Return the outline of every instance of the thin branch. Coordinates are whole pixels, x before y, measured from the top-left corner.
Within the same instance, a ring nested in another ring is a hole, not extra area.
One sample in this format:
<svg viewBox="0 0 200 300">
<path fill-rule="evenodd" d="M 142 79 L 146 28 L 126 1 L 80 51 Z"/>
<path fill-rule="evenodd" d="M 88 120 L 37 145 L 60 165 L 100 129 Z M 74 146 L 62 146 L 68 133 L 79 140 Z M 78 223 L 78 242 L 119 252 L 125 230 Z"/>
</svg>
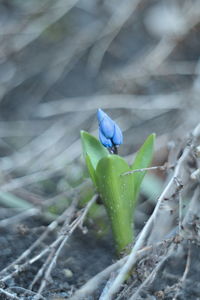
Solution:
<svg viewBox="0 0 200 300">
<path fill-rule="evenodd" d="M 177 290 L 175 295 L 172 300 L 176 300 L 179 294 L 179 292 L 183 285 L 185 281 L 189 271 L 191 263 L 191 245 L 189 245 L 189 247 L 187 257 L 185 269 L 183 275 L 180 280 L 178 284 L 178 290 Z"/>
<path fill-rule="evenodd" d="M 137 169 L 123 173 L 123 174 L 120 175 L 123 176 L 128 175 L 138 172 L 140 172 L 152 170 L 156 170 L 167 171 L 165 170 L 175 167 L 173 166 L 169 166 L 166 164 L 165 164 L 161 166 L 156 166 L 145 168 Z"/>
<path fill-rule="evenodd" d="M 9 292 L 8 292 L 2 288 L 0 288 L 0 294 L 4 294 L 7 298 L 8 296 L 8 299 L 20 300 L 20 298 L 14 295 Z"/>
<path fill-rule="evenodd" d="M 18 286 L 12 286 L 8 288 L 10 289 L 10 290 L 18 292 L 16 293 L 21 293 L 21 296 L 23 296 L 27 295 L 32 296 L 36 295 L 36 293 L 32 291 L 22 287 Z M 40 296 L 40 299 L 44 300 L 46 299 L 42 296 Z M 21 297 L 20 300 L 22 299 Z"/>
<path fill-rule="evenodd" d="M 178 191 L 179 207 L 179 221 L 178 219 L 179 225 L 178 223 L 179 229 L 179 235 L 181 234 L 182 228 L 182 193 L 181 195 L 183 185 L 182 184 L 176 177 L 175 180 L 175 181 L 177 185 L 178 190 L 177 193 Z"/>
</svg>

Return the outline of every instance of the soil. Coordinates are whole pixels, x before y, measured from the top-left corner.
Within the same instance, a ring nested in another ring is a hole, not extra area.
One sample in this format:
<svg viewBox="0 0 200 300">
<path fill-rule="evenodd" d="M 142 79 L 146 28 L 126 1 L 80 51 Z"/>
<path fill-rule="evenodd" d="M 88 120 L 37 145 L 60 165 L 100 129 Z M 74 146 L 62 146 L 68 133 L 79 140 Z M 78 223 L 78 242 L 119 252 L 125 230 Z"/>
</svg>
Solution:
<svg viewBox="0 0 200 300">
<path fill-rule="evenodd" d="M 155 247 L 149 255 L 139 261 L 132 276 L 128 280 L 118 295 L 119 299 L 129 299 L 138 288 L 155 268 L 159 261 L 169 256 L 156 273 L 141 291 L 137 298 L 138 300 L 147 299 L 164 299 L 168 300 L 173 299 L 181 300 L 192 299 L 200 299 L 200 286 L 199 279 L 200 257 L 200 244 L 193 226 L 188 230 L 190 230 L 184 238 L 179 239 L 175 236 L 158 247 Z M 72 235 L 69 242 L 65 245 L 54 269 L 52 273 L 51 280 L 48 284 L 43 294 L 44 299 L 50 299 L 54 300 L 63 299 L 69 299 L 73 292 L 84 284 L 92 277 L 114 262 L 116 259 L 113 249 L 113 245 L 108 238 L 100 239 L 95 235 L 91 227 L 85 234 L 79 229 Z M 1 255 L 0 266 L 1 270 L 14 260 L 34 242 L 41 234 L 46 226 L 45 222 L 38 218 L 34 217 L 27 220 L 20 224 L 0 229 L 0 251 Z M 34 295 L 26 292 L 38 270 L 41 266 L 44 260 L 40 260 L 36 263 L 28 266 L 26 270 L 20 272 L 15 276 L 4 282 L 1 281 L 1 287 L 15 295 L 20 299 L 32 300 Z M 102 290 L 103 286 L 100 286 L 93 296 L 85 297 L 85 300 L 99 299 L 99 295 Z M 45 247 L 56 238 L 56 232 L 47 238 L 42 246 Z M 185 280 L 181 281 L 187 265 L 188 268 Z M 5 300 L 12 299 L 1 294 L 0 299 Z M 40 281 L 34 287 L 33 291 L 38 289 Z M 196 221 L 195 226 L 199 227 L 199 222 Z M 188 262 L 188 254 L 189 256 L 189 265 Z"/>
<path fill-rule="evenodd" d="M 97 238 L 90 229 L 86 235 L 79 229 L 70 237 L 70 242 L 66 244 L 57 262 L 57 264 L 52 273 L 52 279 L 43 295 L 45 299 L 67 299 L 72 293 L 76 289 L 85 283 L 90 278 L 112 263 L 114 256 L 112 245 L 108 241 Z M 0 267 L 1 270 L 18 257 L 39 237 L 44 230 L 45 224 L 41 222 L 41 219 L 36 218 L 28 220 L 22 224 L 19 224 L 10 228 L 0 228 L 0 254 L 1 252 Z M 28 266 L 26 270 L 21 272 L 13 278 L 5 282 L 1 282 L 2 286 L 8 291 L 14 292 L 21 299 L 32 299 L 32 296 L 26 295 L 26 291 L 31 283 L 36 273 L 43 263 L 43 260 L 40 261 L 32 265 Z M 56 237 L 56 233 L 47 238 L 43 247 L 47 246 L 47 242 L 52 242 Z M 37 290 L 39 284 L 36 284 L 33 290 Z M 1 295 L 0 299 L 9 299 Z"/>
</svg>

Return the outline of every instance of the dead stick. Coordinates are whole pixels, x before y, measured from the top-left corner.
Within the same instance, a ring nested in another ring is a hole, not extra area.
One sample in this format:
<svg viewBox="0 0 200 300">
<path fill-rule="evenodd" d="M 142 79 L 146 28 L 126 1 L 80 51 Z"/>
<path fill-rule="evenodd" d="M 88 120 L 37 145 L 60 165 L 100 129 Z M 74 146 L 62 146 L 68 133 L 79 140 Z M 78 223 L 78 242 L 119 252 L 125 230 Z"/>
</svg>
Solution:
<svg viewBox="0 0 200 300">
<path fill-rule="evenodd" d="M 184 272 L 182 277 L 179 282 L 178 286 L 178 290 L 177 290 L 175 295 L 172 300 L 176 300 L 178 296 L 180 290 L 185 281 L 190 268 L 191 262 L 191 245 L 189 245 L 189 247 L 188 251 L 186 264 Z"/>
</svg>

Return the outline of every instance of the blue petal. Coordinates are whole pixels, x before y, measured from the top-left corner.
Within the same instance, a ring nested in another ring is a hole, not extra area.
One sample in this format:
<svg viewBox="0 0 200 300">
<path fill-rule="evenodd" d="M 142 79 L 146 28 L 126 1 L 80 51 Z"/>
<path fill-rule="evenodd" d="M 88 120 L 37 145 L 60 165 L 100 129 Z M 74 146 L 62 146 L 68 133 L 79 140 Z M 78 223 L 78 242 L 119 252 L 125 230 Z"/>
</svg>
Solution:
<svg viewBox="0 0 200 300">
<path fill-rule="evenodd" d="M 100 125 L 101 122 L 104 118 L 106 114 L 105 114 L 103 110 L 99 109 L 98 109 L 97 113 L 97 117 Z"/>
<path fill-rule="evenodd" d="M 118 125 L 115 123 L 114 128 L 114 134 L 112 140 L 113 144 L 115 145 L 119 145 L 123 143 L 123 137 L 122 132 Z"/>
<path fill-rule="evenodd" d="M 110 139 L 111 138 L 113 137 L 114 133 L 114 128 L 115 124 L 108 116 L 104 118 L 99 125 L 102 132 L 105 136 L 105 137 Z"/>
<path fill-rule="evenodd" d="M 110 148 L 113 146 L 112 143 L 111 139 L 106 138 L 102 132 L 100 128 L 99 129 L 99 139 L 100 141 L 105 147 Z"/>
<path fill-rule="evenodd" d="M 115 123 L 114 122 L 103 110 L 99 109 L 98 110 L 97 115 L 99 123 L 99 126 L 101 130 L 105 137 L 109 139 L 113 137 L 114 133 L 114 127 Z"/>
</svg>

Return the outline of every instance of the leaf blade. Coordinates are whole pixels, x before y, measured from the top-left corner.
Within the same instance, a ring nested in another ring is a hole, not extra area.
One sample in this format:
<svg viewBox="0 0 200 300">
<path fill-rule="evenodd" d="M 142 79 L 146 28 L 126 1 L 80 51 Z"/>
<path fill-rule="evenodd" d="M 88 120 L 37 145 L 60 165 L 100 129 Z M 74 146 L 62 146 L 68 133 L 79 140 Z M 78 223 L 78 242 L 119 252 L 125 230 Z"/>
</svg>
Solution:
<svg viewBox="0 0 200 300">
<path fill-rule="evenodd" d="M 88 170 L 91 177 L 94 183 L 96 184 L 95 173 L 97 165 L 100 159 L 109 155 L 109 153 L 107 149 L 103 146 L 101 144 L 96 138 L 87 132 L 83 131 L 80 132 L 83 151 L 83 152 Z"/>
<path fill-rule="evenodd" d="M 131 166 L 131 170 L 141 169 L 143 168 L 147 168 L 150 166 L 153 156 L 154 145 L 155 139 L 155 134 L 150 134 L 152 135 L 149 135 L 143 144 L 138 151 L 134 161 Z M 135 192 L 134 199 L 135 203 L 139 192 L 139 191 L 142 181 L 146 173 L 146 171 L 140 171 L 142 172 L 137 172 L 133 173 Z"/>
</svg>

